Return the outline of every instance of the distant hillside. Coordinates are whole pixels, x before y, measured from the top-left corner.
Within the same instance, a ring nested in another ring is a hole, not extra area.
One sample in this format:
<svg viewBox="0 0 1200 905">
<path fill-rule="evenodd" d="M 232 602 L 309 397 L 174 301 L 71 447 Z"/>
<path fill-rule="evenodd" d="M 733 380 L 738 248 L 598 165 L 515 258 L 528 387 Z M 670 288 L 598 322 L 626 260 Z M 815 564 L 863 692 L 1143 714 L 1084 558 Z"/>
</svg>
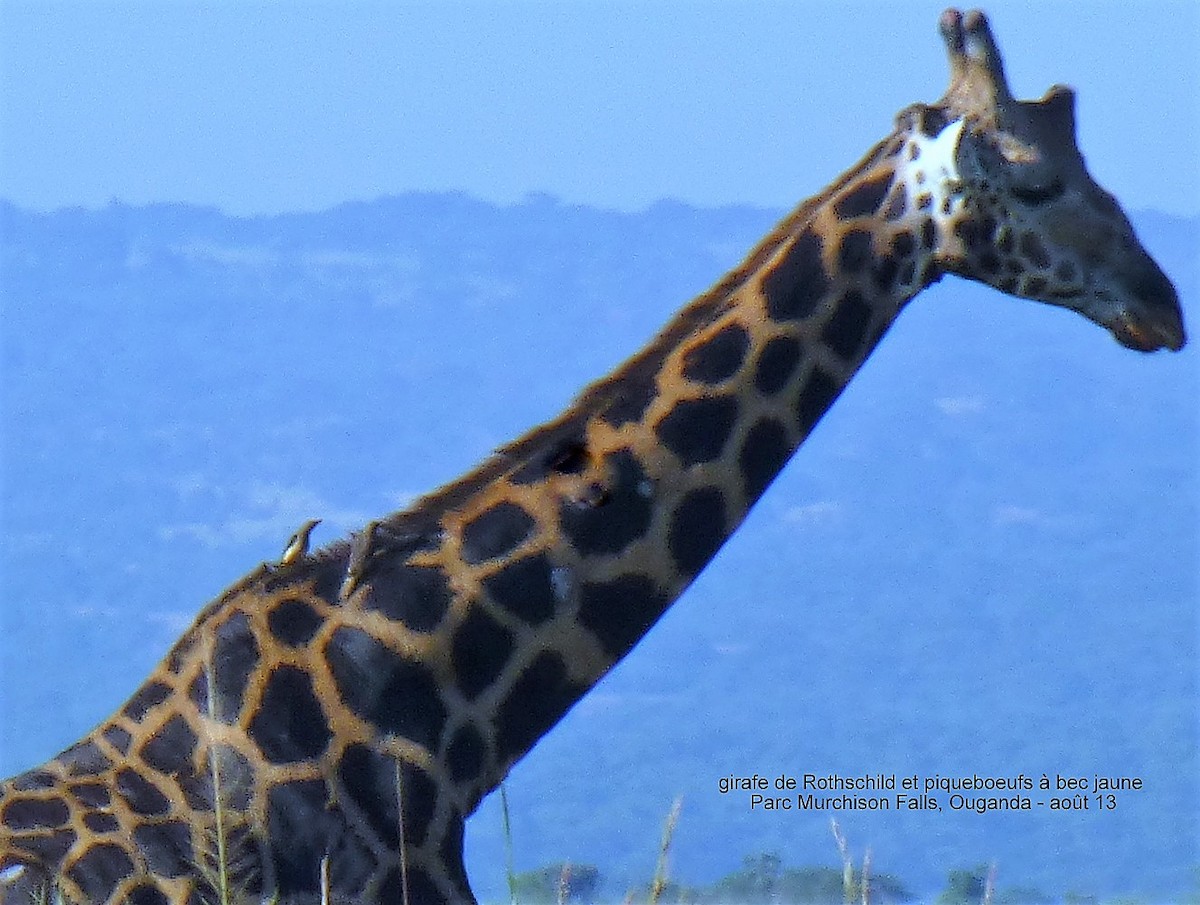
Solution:
<svg viewBox="0 0 1200 905">
<path fill-rule="evenodd" d="M 1121 794 L 1117 810 L 1017 814 L 844 812 L 837 816 L 856 853 L 919 890 L 939 890 L 948 870 L 997 861 L 1001 886 L 1160 898 L 1189 887 L 1200 829 L 1200 766 L 1196 747 L 1200 517 L 1197 350 L 1138 357 L 1080 318 L 948 278 L 916 301 L 711 569 L 624 663 L 514 772 L 509 785 L 518 869 L 565 859 L 599 864 L 616 891 L 651 874 L 662 820 L 677 794 L 685 799 L 672 865 L 682 879 L 705 883 L 740 866 L 744 854 L 778 850 L 788 865 L 838 865 L 826 813 L 750 812 L 744 795 L 718 793 L 721 776 L 804 774 L 1139 776 L 1146 790 Z M 554 413 L 580 389 L 637 348 L 680 305 L 736 263 L 780 213 L 742 208 L 702 210 L 666 201 L 634 215 L 567 206 L 543 195 L 503 209 L 457 195 L 408 195 L 308 214 L 239 219 L 206 209 L 168 205 L 32 213 L 0 203 L 0 423 L 3 429 L 0 775 L 34 764 L 72 741 L 124 700 L 204 602 L 279 547 L 305 518 L 324 518 L 315 540 L 325 544 L 466 469 L 495 446 Z M 1150 213 L 1135 218 L 1144 239 L 1181 290 L 1193 338 L 1200 334 L 1200 222 Z M 499 807 L 490 799 L 469 826 L 470 871 L 480 894 L 502 895 L 504 858 Z"/>
</svg>

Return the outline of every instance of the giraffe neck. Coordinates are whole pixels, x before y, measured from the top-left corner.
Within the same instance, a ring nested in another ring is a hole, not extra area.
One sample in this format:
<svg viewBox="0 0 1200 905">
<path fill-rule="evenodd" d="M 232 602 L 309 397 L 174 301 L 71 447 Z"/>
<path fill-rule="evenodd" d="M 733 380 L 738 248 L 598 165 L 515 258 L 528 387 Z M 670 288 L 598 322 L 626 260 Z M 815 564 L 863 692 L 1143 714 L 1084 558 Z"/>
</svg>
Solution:
<svg viewBox="0 0 1200 905">
<path fill-rule="evenodd" d="M 649 345 L 606 378 L 590 386 L 564 414 L 501 449 L 478 469 L 392 518 L 389 531 L 436 523 L 440 546 L 431 559 L 477 593 L 462 620 L 477 638 L 449 657 L 484 702 L 495 733 L 495 757 L 461 804 L 467 812 L 618 660 L 625 656 L 714 556 L 869 355 L 906 301 L 940 275 L 931 255 L 954 201 L 949 193 L 956 126 L 939 138 L 898 132 L 872 149 L 855 167 L 783 220 L 730 274 L 679 312 Z M 499 650 L 489 665 L 469 666 L 474 650 Z"/>
</svg>

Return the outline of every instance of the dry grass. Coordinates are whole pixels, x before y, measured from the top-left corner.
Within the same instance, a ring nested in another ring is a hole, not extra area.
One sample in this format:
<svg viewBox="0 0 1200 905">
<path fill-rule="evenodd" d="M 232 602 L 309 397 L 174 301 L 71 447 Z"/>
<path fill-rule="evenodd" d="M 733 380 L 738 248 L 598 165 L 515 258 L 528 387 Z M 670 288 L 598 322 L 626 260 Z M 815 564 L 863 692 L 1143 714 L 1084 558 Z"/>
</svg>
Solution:
<svg viewBox="0 0 1200 905">
<path fill-rule="evenodd" d="M 678 822 L 682 807 L 682 798 L 676 798 L 664 824 L 654 875 L 651 886 L 649 901 L 650 905 L 657 905 L 668 882 L 668 856 Z"/>
</svg>

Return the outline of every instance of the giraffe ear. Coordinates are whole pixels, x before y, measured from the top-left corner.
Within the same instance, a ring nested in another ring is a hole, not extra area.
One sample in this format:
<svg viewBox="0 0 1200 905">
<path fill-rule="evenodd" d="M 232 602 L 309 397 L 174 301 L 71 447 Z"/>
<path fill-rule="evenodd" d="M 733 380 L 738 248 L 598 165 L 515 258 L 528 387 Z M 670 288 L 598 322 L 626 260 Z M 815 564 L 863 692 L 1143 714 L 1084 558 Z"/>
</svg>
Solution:
<svg viewBox="0 0 1200 905">
<path fill-rule="evenodd" d="M 1076 139 L 1075 93 L 1071 88 L 1063 85 L 1054 85 L 1039 101 L 1023 102 L 1017 104 L 1013 114 L 1016 130 L 1028 133 L 1031 140 L 1045 146 L 1049 152 L 1077 154 Z"/>
<path fill-rule="evenodd" d="M 1076 92 L 1070 87 L 1059 83 L 1050 88 L 1036 104 L 1041 106 L 1051 120 L 1058 122 L 1073 135 L 1075 127 L 1075 110 Z"/>
<path fill-rule="evenodd" d="M 1076 144 L 1075 127 L 1075 92 L 1066 86 L 1055 85 L 1040 100 L 1016 103 L 1003 115 L 997 143 L 1018 192 L 1023 187 L 1033 194 L 1046 196 L 1051 185 L 1056 184 L 1061 188 L 1063 182 L 1082 172 L 1083 163 Z"/>
</svg>

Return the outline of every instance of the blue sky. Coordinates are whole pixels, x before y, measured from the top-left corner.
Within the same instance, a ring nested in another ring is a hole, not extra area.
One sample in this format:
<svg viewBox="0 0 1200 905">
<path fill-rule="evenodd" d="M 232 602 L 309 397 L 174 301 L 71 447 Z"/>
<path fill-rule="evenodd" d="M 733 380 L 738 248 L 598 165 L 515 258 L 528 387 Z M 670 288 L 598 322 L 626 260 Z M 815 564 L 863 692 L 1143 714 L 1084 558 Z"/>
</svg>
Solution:
<svg viewBox="0 0 1200 905">
<path fill-rule="evenodd" d="M 784 208 L 820 188 L 888 131 L 894 113 L 912 101 L 937 99 L 946 84 L 946 66 L 935 28 L 940 2 L 586 2 L 222 3 L 34 3 L 6 0 L 0 6 L 0 196 L 35 209 L 176 200 L 216 205 L 234 214 L 305 210 L 414 189 L 459 190 L 502 203 L 542 190 L 571 201 L 629 210 L 668 196 L 703 205 L 744 202 Z M 1059 81 L 1078 88 L 1081 144 L 1094 174 L 1130 208 L 1200 213 L 1200 3 L 1180 2 L 1003 2 L 988 4 L 1016 94 L 1033 97 Z"/>
</svg>

